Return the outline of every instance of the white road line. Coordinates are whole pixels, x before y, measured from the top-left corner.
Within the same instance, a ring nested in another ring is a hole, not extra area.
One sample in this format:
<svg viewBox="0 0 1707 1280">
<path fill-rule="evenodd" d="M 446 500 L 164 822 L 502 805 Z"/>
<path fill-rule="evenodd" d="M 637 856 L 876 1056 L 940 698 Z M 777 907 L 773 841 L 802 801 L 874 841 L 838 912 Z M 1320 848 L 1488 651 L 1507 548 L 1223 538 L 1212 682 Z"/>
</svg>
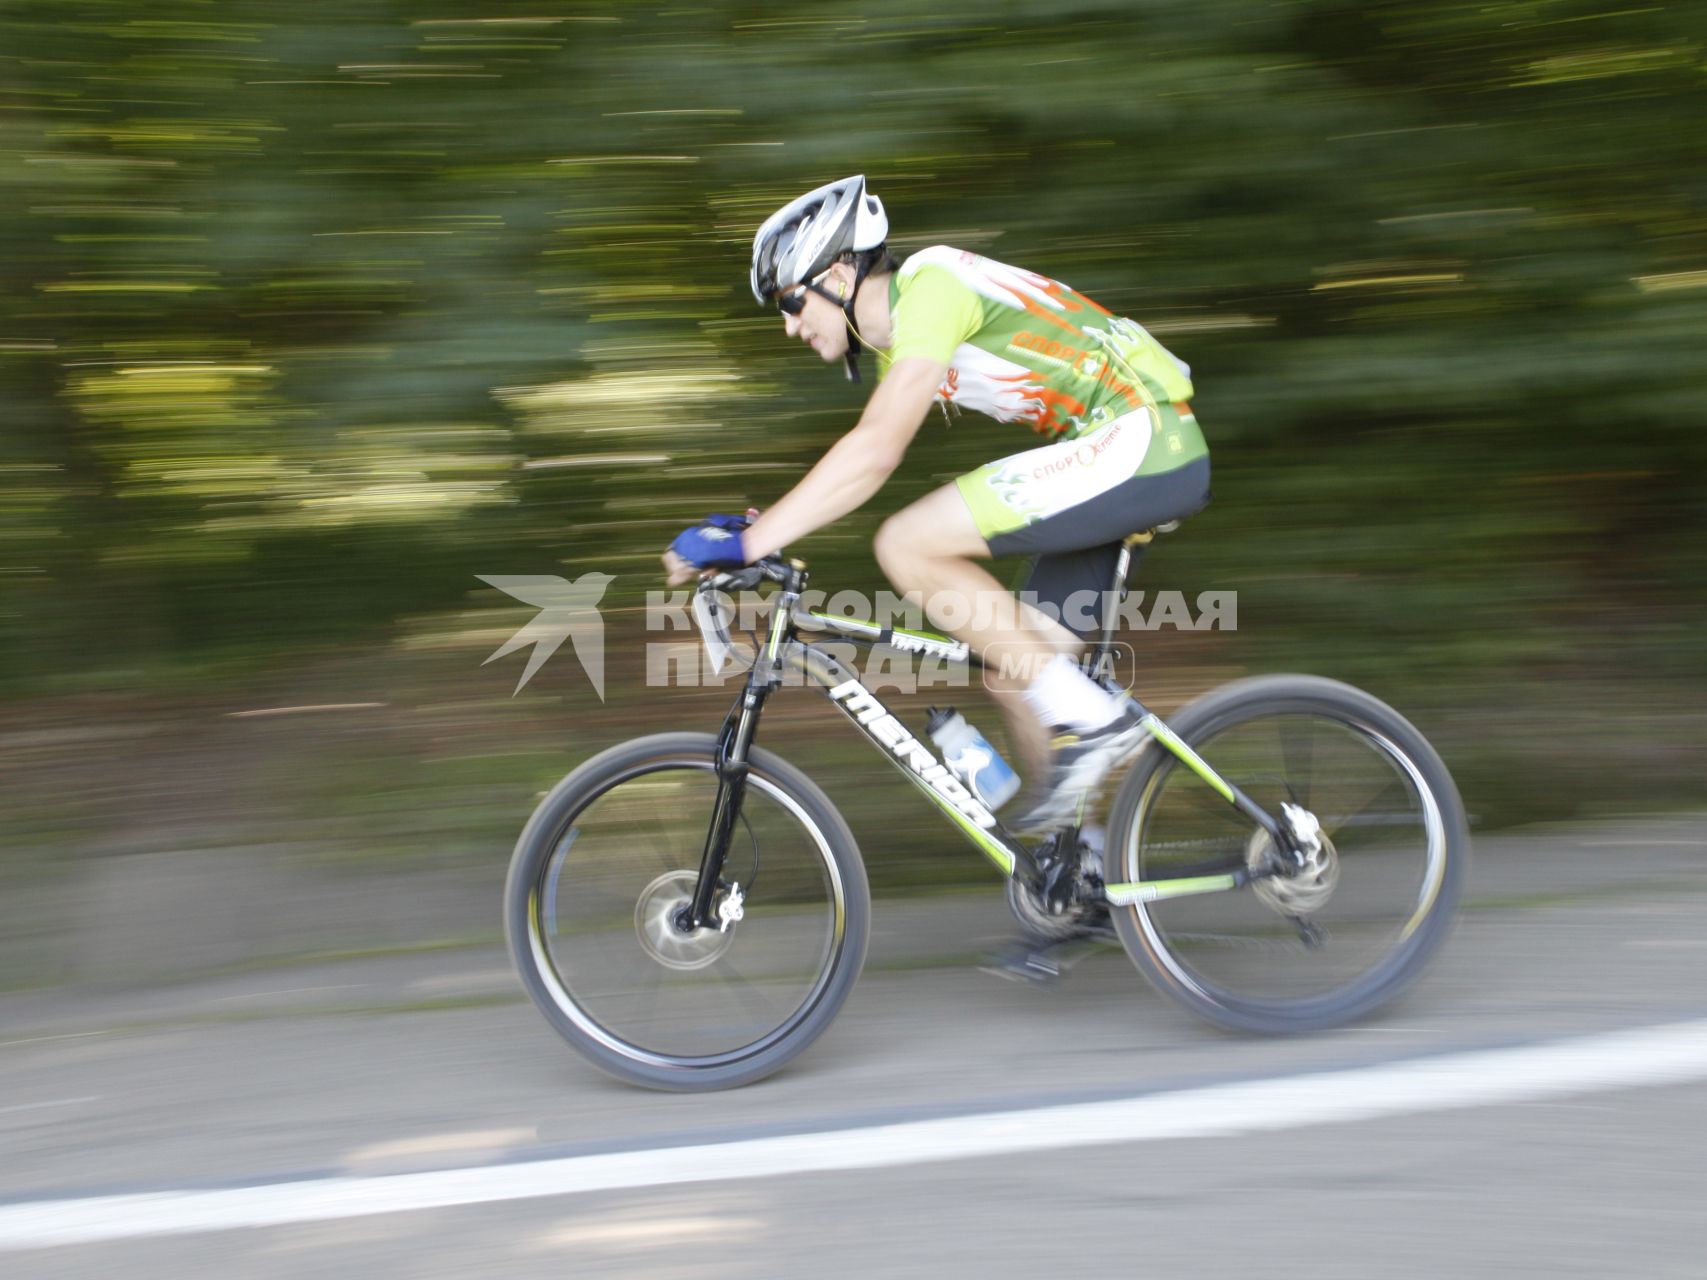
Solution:
<svg viewBox="0 0 1707 1280">
<path fill-rule="evenodd" d="M 1707 1019 L 1507 1049 L 1453 1054 L 1370 1067 L 1223 1085 L 1115 1100 L 713 1144 L 550 1159 L 524 1163 L 372 1177 L 343 1177 L 210 1191 L 180 1190 L 0 1206 L 0 1251 L 351 1218 L 371 1215 L 625 1189 L 906 1165 L 1084 1146 L 1223 1136 L 1470 1107 L 1518 1103 L 1592 1091 L 1682 1083 L 1707 1078 Z"/>
</svg>

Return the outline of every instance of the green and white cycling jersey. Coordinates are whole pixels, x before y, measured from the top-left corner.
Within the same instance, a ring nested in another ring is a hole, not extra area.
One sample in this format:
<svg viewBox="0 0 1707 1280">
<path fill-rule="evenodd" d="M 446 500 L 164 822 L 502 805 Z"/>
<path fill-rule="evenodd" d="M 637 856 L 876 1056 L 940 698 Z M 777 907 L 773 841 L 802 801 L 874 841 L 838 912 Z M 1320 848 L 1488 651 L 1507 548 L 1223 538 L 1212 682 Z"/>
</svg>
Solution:
<svg viewBox="0 0 1707 1280">
<path fill-rule="evenodd" d="M 1132 475 L 1167 471 L 1208 454 L 1203 438 L 1185 403 L 1193 392 L 1189 368 L 1133 320 L 1113 315 L 1090 299 L 1055 280 L 952 247 L 935 246 L 913 254 L 890 280 L 893 342 L 879 357 L 880 376 L 896 361 L 918 355 L 949 365 L 939 398 L 1004 422 L 1021 422 L 1052 438 L 1070 438 L 1094 432 L 1137 410 L 1177 406 L 1182 412 L 1143 415 L 1154 425 L 1133 461 Z"/>
</svg>

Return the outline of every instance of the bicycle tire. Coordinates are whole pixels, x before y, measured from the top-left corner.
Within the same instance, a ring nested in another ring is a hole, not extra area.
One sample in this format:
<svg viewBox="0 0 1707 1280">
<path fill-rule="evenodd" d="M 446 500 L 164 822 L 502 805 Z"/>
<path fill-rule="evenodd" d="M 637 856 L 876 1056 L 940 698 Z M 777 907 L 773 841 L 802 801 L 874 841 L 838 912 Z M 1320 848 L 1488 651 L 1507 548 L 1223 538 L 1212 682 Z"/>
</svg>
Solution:
<svg viewBox="0 0 1707 1280">
<path fill-rule="evenodd" d="M 510 953 L 523 987 L 556 1032 L 588 1061 L 614 1077 L 636 1085 L 679 1093 L 741 1086 L 769 1076 L 805 1050 L 826 1030 L 850 992 L 863 966 L 870 928 L 869 887 L 853 834 L 822 790 L 799 770 L 764 748 L 750 749 L 745 811 L 765 802 L 804 831 L 802 867 L 819 860 L 829 908 L 829 940 L 807 989 L 777 1025 L 743 1043 L 722 1045 L 712 1052 L 660 1052 L 604 1024 L 575 973 L 561 972 L 557 953 L 558 901 L 582 820 L 626 785 L 639 797 L 628 805 L 657 813 L 657 805 L 638 784 L 692 785 L 701 794 L 715 794 L 716 736 L 702 733 L 667 733 L 640 738 L 599 753 L 569 774 L 542 800 L 518 839 L 505 889 L 505 924 Z M 732 942 L 706 929 L 684 937 L 683 947 L 707 934 L 702 955 L 674 962 L 647 939 L 643 918 L 654 899 L 668 907 L 696 878 L 701 844 L 665 852 L 666 873 L 649 882 L 633 910 L 639 945 L 620 951 L 622 929 L 606 928 L 595 936 L 609 939 L 625 963 L 727 982 L 734 957 L 751 938 L 798 925 L 801 912 L 787 916 L 787 927 L 763 917 L 764 898 L 749 897 L 747 918 L 733 926 Z M 678 828 L 702 842 L 711 812 L 707 802 L 703 813 L 683 815 Z M 743 838 L 739 824 L 725 868 L 726 880 L 737 863 Z M 769 872 L 776 881 L 775 855 L 797 846 L 779 837 Z M 754 891 L 763 890 L 767 867 L 758 860 Z M 586 871 L 620 871 L 590 859 Z M 561 905 L 573 909 L 576 889 L 570 888 Z"/>
<path fill-rule="evenodd" d="M 1278 742 L 1285 736 L 1285 718 L 1313 717 L 1341 727 L 1349 738 L 1366 738 L 1374 756 L 1386 752 L 1398 786 L 1412 785 L 1427 843 L 1413 911 L 1390 950 L 1342 983 L 1301 994 L 1250 994 L 1221 979 L 1206 978 L 1204 958 L 1221 949 L 1223 969 L 1249 971 L 1253 985 L 1280 984 L 1270 954 L 1241 958 L 1228 938 L 1170 930 L 1161 922 L 1168 913 L 1213 911 L 1214 907 L 1180 907 L 1181 902 L 1209 903 L 1210 898 L 1162 900 L 1110 908 L 1116 931 L 1133 963 L 1162 995 L 1212 1023 L 1232 1031 L 1283 1034 L 1325 1029 L 1363 1017 L 1394 999 L 1419 976 L 1450 933 L 1471 852 L 1462 801 L 1444 763 L 1419 731 L 1388 705 L 1348 684 L 1313 676 L 1275 675 L 1232 682 L 1190 703 L 1168 722 L 1170 729 L 1220 771 L 1215 741 L 1241 729 L 1252 742 L 1274 728 Z M 1263 840 L 1262 832 L 1218 797 L 1158 741 L 1146 743 L 1124 777 L 1111 809 L 1107 849 L 1111 882 L 1146 879 L 1147 855 L 1168 843 L 1152 830 L 1167 780 L 1178 777 L 1199 789 L 1225 821 L 1245 824 L 1247 843 Z M 1283 953 L 1285 924 L 1253 945 Z M 1257 892 L 1249 887 L 1213 897 L 1221 901 Z M 1295 931 L 1298 956 L 1310 950 Z M 1289 793 L 1295 784 L 1283 776 L 1277 779 Z M 1340 849 L 1337 866 L 1352 866 Z M 1168 812 L 1186 813 L 1182 803 Z M 1232 782 L 1251 791 L 1238 776 Z"/>
</svg>

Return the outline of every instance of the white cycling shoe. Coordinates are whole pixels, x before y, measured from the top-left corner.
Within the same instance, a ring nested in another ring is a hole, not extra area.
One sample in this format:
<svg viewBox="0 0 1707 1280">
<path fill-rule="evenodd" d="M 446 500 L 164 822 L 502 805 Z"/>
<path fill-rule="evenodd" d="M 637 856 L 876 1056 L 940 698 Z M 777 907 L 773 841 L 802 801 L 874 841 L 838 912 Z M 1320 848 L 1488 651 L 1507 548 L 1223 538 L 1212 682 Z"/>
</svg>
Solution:
<svg viewBox="0 0 1707 1280">
<path fill-rule="evenodd" d="M 1051 740 L 1050 773 L 1040 797 L 1006 824 L 1019 833 L 1043 834 L 1068 825 L 1080 819 L 1083 802 L 1113 768 L 1136 751 L 1147 735 L 1139 715 L 1128 706 L 1123 706 L 1117 718 L 1102 728 L 1085 733 L 1061 728 Z"/>
</svg>

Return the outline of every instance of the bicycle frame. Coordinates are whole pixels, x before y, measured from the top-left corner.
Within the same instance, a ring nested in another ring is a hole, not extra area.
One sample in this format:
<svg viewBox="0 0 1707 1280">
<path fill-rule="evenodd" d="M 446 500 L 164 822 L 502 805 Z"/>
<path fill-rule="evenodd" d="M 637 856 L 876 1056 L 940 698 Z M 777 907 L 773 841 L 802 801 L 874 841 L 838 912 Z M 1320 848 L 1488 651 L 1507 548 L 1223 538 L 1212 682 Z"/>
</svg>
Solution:
<svg viewBox="0 0 1707 1280">
<path fill-rule="evenodd" d="M 1004 874 L 1041 890 L 1043 873 L 1034 849 L 1014 836 L 942 762 L 931 747 L 915 736 L 850 669 L 834 655 L 799 637 L 800 630 L 826 634 L 831 639 L 982 666 L 966 644 L 936 633 L 881 626 L 804 609 L 799 604 L 808 576 L 803 562 L 772 560 L 702 581 L 693 607 L 715 669 L 720 670 L 732 644 L 715 598 L 720 591 L 755 586 L 766 578 L 778 583 L 768 634 L 759 646 L 741 692 L 726 717 L 719 737 L 716 766 L 719 785 L 688 920 L 681 922 L 691 928 L 716 927 L 713 906 L 724 859 L 743 796 L 748 755 L 765 702 L 790 668 L 821 688 L 832 704 Z M 1269 834 L 1273 848 L 1301 861 L 1295 834 L 1218 773 L 1146 707 L 1131 698 L 1150 737 L 1175 756 L 1226 801 Z M 1103 885 L 1106 901 L 1115 906 L 1238 889 L 1265 874 L 1283 873 L 1283 862 L 1260 872 L 1243 867 L 1214 874 Z M 1123 592 L 1133 549 L 1149 539 L 1137 534 L 1122 547 L 1097 643 L 1089 650 L 1096 670 L 1109 653 L 1117 614 L 1113 604 Z"/>
</svg>

